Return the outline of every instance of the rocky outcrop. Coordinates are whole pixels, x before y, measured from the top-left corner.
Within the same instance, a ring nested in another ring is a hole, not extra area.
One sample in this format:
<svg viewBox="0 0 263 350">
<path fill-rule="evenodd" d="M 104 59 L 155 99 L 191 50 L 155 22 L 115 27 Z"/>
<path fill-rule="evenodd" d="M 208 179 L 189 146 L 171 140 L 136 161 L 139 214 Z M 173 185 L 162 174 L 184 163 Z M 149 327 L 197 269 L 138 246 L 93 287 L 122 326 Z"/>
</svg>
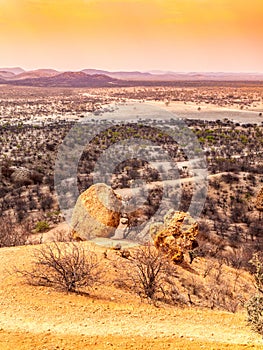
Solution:
<svg viewBox="0 0 263 350">
<path fill-rule="evenodd" d="M 119 225 L 121 216 L 120 213 L 122 205 L 121 197 L 114 192 L 110 187 L 101 183 L 92 186 L 80 195 L 75 206 L 72 217 L 71 224 L 73 236 L 75 239 L 82 240 L 90 240 L 98 237 L 109 238 L 114 236 L 116 229 Z"/>
<path fill-rule="evenodd" d="M 174 262 L 177 263 L 181 263 L 184 259 L 184 254 L 188 251 L 192 249 L 197 244 L 195 240 L 198 233 L 198 225 L 196 221 L 187 213 L 175 211 L 169 211 L 164 218 L 164 222 L 163 226 L 159 223 L 153 227 L 150 228 L 150 232 L 152 236 L 155 246 Z"/>
</svg>

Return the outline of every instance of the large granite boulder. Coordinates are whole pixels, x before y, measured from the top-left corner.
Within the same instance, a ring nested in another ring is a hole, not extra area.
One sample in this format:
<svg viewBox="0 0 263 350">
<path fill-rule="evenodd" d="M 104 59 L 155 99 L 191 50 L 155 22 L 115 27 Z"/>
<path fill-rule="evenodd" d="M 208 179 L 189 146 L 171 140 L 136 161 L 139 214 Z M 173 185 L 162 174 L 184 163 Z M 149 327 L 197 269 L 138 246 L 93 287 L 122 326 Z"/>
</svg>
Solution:
<svg viewBox="0 0 263 350">
<path fill-rule="evenodd" d="M 114 192 L 112 188 L 103 183 L 99 183 L 92 186 L 80 195 L 74 209 L 71 222 L 73 237 L 78 240 L 89 240 L 100 237 L 105 238 L 110 238 L 114 236 L 116 229 L 119 225 L 121 216 L 120 211 L 121 213 L 122 204 L 121 197 Z"/>
<path fill-rule="evenodd" d="M 184 259 L 184 254 L 195 246 L 196 242 L 195 240 L 198 233 L 198 224 L 188 213 L 176 211 L 169 211 L 164 218 L 164 224 L 163 226 L 159 224 L 151 228 L 152 239 L 153 239 L 155 246 L 174 262 L 177 263 L 181 263 Z"/>
</svg>

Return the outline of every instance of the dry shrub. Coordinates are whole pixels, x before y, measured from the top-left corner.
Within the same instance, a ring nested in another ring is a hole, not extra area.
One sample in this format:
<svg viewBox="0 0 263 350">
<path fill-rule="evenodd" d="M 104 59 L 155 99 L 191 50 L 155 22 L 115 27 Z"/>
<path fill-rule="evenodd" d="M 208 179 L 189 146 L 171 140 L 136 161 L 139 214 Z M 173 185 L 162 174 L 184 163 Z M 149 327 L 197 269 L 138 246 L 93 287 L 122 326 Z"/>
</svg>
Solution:
<svg viewBox="0 0 263 350">
<path fill-rule="evenodd" d="M 176 286 L 176 281 L 178 277 L 176 270 L 176 266 L 172 263 L 159 251 L 151 244 L 146 244 L 146 245 L 138 247 L 131 251 L 130 256 L 123 261 L 124 268 L 124 272 L 117 282 L 119 286 L 125 287 L 133 291 L 142 298 L 146 298 L 150 301 L 160 301 L 176 303 L 182 301 L 178 290 Z"/>
<path fill-rule="evenodd" d="M 102 279 L 102 269 L 99 264 L 96 254 L 78 243 L 58 243 L 54 242 L 49 244 L 43 245 L 40 249 L 35 249 L 33 265 L 31 269 L 24 271 L 16 271 L 23 275 L 30 284 L 37 285 L 51 286 L 63 290 L 70 292 L 76 292 L 85 287 L 91 287 Z"/>
<path fill-rule="evenodd" d="M 255 253 L 250 261 L 254 268 L 254 272 L 255 286 L 258 294 L 253 295 L 249 300 L 246 305 L 248 317 L 248 322 L 252 329 L 263 336 L 263 258 L 261 254 Z"/>
<path fill-rule="evenodd" d="M 20 224 L 19 227 L 12 222 L 12 218 L 10 214 L 5 216 L 0 217 L 0 249 L 1 247 L 5 247 L 20 246 L 26 244 L 28 237 L 28 231 L 25 225 Z"/>
<path fill-rule="evenodd" d="M 220 309 L 235 313 L 243 302 L 243 297 L 241 296 L 237 287 L 237 282 L 240 277 L 242 270 L 234 270 L 230 273 L 228 268 L 224 264 L 223 259 L 211 259 L 206 261 L 202 273 L 192 276 L 183 277 L 180 280 L 187 293 L 190 304 L 205 307 L 212 309 Z"/>
</svg>

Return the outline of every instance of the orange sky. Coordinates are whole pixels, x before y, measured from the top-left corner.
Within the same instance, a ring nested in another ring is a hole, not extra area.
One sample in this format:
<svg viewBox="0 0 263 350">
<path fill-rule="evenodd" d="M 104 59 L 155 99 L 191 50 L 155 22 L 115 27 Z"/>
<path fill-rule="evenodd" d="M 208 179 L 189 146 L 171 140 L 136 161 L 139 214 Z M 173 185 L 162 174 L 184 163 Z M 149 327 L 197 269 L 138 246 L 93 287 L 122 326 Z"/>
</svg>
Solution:
<svg viewBox="0 0 263 350">
<path fill-rule="evenodd" d="M 0 67 L 9 66 L 21 66 L 27 69 L 45 67 L 76 70 L 86 68 L 98 68 L 112 70 L 150 70 L 199 71 L 222 71 L 263 72 L 263 0 L 101 0 L 0 0 Z"/>
</svg>

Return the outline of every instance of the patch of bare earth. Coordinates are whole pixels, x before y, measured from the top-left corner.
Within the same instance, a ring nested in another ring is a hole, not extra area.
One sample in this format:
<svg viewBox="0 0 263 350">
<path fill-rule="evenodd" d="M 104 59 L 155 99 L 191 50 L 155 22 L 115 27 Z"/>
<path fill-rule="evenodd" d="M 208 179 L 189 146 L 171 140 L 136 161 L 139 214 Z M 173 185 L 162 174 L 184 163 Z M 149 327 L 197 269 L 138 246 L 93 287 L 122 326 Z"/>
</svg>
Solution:
<svg viewBox="0 0 263 350">
<path fill-rule="evenodd" d="M 139 300 L 134 294 L 118 289 L 111 285 L 98 287 L 91 291 L 89 295 L 66 294 L 46 287 L 37 287 L 25 284 L 16 274 L 9 273 L 14 265 L 19 268 L 28 268 L 32 259 L 32 252 L 35 247 L 27 246 L 12 248 L 4 248 L 0 250 L 1 265 L 0 270 L 0 350 L 23 349 L 28 350 L 37 349 L 138 349 L 261 349 L 263 344 L 261 337 L 251 332 L 246 324 L 244 311 L 233 314 L 227 312 L 187 307 L 183 308 L 167 306 L 155 307 Z M 106 258 L 105 262 L 110 275 L 112 271 Z M 96 247 L 97 252 L 103 256 L 103 248 Z"/>
</svg>

